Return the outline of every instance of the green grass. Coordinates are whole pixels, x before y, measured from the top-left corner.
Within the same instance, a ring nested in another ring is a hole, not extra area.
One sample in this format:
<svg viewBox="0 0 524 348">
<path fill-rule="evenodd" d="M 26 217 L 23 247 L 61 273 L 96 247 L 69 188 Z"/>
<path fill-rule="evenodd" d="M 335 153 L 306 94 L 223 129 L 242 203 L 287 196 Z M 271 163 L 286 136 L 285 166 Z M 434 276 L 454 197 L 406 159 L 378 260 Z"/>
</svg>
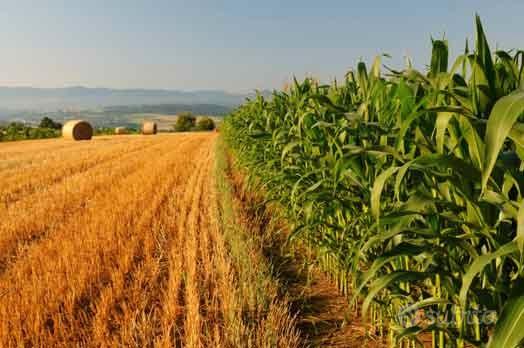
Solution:
<svg viewBox="0 0 524 348">
<path fill-rule="evenodd" d="M 5 141 L 31 140 L 34 139 L 43 139 L 61 137 L 61 130 L 51 129 L 49 128 L 31 127 L 19 124 L 12 124 L 5 127 L 0 127 L 0 142 Z"/>
<path fill-rule="evenodd" d="M 288 311 L 288 305 L 279 293 L 279 285 L 277 280 L 273 277 L 271 261 L 265 257 L 261 247 L 264 243 L 265 238 L 269 236 L 257 234 L 250 223 L 251 217 L 243 210 L 247 204 L 240 204 L 236 195 L 232 175 L 232 169 L 226 153 L 225 143 L 218 141 L 215 152 L 215 173 L 219 214 L 220 235 L 224 237 L 224 244 L 228 254 L 234 274 L 231 278 L 236 292 L 232 298 L 235 303 L 229 307 L 230 313 L 224 317 L 225 325 L 228 329 L 230 343 L 237 346 L 272 347 L 279 347 L 288 348 L 297 347 L 300 340 L 295 325 L 294 319 Z"/>
</svg>

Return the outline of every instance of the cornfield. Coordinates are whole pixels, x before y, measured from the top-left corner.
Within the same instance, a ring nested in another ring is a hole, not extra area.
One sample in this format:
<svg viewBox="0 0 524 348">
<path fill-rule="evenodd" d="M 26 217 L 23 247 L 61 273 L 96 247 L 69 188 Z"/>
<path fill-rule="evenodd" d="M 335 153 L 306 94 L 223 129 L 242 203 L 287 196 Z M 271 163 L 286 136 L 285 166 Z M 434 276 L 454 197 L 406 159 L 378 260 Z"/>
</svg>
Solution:
<svg viewBox="0 0 524 348">
<path fill-rule="evenodd" d="M 432 40 L 431 61 L 425 73 L 409 65 L 400 71 L 381 66 L 383 57 L 377 57 L 369 69 L 361 62 L 345 75 L 345 81 L 324 85 L 310 78 L 293 84 L 287 91 L 275 92 L 271 98 L 256 97 L 227 117 L 222 128 L 229 145 L 241 165 L 248 169 L 250 181 L 260 186 L 269 200 L 278 201 L 292 228 L 291 239 L 301 239 L 314 249 L 325 270 L 335 277 L 341 290 L 348 295 L 348 306 L 359 306 L 363 316 L 373 323 L 377 332 L 388 336 L 394 346 L 470 347 L 511 348 L 524 346 L 524 178 L 524 51 L 491 51 L 480 20 L 477 16 L 474 48 L 470 50 L 467 42 L 463 53 L 450 66 L 447 40 Z"/>
</svg>

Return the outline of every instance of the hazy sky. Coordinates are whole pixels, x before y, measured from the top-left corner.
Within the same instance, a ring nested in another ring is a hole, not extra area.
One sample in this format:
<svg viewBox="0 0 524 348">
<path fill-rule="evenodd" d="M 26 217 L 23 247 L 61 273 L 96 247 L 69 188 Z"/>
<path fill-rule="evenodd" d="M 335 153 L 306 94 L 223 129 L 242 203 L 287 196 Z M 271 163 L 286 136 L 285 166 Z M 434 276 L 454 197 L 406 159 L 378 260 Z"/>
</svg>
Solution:
<svg viewBox="0 0 524 348">
<path fill-rule="evenodd" d="M 261 1 L 239 0 L 202 0 L 184 1 L 180 0 L 64 1 L 3 1 L 0 5 L 0 85 L 17 86 L 58 87 L 76 85 L 124 88 L 217 89 L 236 91 L 279 87 L 293 74 L 301 77 L 308 72 L 325 80 L 341 75 L 361 58 L 368 60 L 377 54 L 388 53 L 395 57 L 387 63 L 399 67 L 405 55 L 411 56 L 417 67 L 425 67 L 430 53 L 430 37 L 446 35 L 455 54 L 463 48 L 466 36 L 472 38 L 474 31 L 473 18 L 475 11 L 481 15 L 491 44 L 503 48 L 524 48 L 524 1 L 520 0 L 360 0 L 265 0 Z"/>
</svg>

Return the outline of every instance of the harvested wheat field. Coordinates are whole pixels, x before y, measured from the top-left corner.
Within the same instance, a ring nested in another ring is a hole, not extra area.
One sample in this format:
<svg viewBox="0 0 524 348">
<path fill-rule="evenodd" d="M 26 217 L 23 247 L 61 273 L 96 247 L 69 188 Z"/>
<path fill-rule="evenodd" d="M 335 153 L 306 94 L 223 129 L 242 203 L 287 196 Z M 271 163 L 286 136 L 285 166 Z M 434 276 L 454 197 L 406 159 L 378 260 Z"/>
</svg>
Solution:
<svg viewBox="0 0 524 348">
<path fill-rule="evenodd" d="M 215 156 L 216 133 L 179 135 L 96 137 L 91 142 L 76 142 L 61 139 L 0 144 L 0 275 L 0 347 L 13 347 L 293 347 L 299 345 L 299 339 L 285 304 L 277 299 L 275 286 L 262 278 L 265 273 L 258 251 L 246 244 L 242 250 L 235 250 L 227 230 L 235 224 L 227 222 L 217 190 Z M 247 259 L 249 273 L 242 268 Z"/>
</svg>

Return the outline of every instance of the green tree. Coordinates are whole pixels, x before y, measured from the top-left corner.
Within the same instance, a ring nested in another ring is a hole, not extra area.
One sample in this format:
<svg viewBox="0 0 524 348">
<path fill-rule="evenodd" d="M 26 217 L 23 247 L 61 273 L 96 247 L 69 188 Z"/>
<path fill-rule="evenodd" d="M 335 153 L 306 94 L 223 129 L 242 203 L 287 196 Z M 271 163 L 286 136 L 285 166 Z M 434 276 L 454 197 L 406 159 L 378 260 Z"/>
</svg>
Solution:
<svg viewBox="0 0 524 348">
<path fill-rule="evenodd" d="M 215 129 L 215 123 L 212 118 L 208 117 L 202 117 L 197 121 L 196 125 L 196 129 L 202 131 L 209 131 Z"/>
<path fill-rule="evenodd" d="M 174 126 L 174 130 L 177 132 L 183 132 L 192 130 L 195 126 L 196 118 L 191 112 L 183 112 L 178 115 L 176 122 Z"/>
<path fill-rule="evenodd" d="M 40 128 L 57 129 L 61 129 L 63 125 L 57 122 L 48 117 L 44 117 L 40 122 L 39 126 Z"/>
</svg>

